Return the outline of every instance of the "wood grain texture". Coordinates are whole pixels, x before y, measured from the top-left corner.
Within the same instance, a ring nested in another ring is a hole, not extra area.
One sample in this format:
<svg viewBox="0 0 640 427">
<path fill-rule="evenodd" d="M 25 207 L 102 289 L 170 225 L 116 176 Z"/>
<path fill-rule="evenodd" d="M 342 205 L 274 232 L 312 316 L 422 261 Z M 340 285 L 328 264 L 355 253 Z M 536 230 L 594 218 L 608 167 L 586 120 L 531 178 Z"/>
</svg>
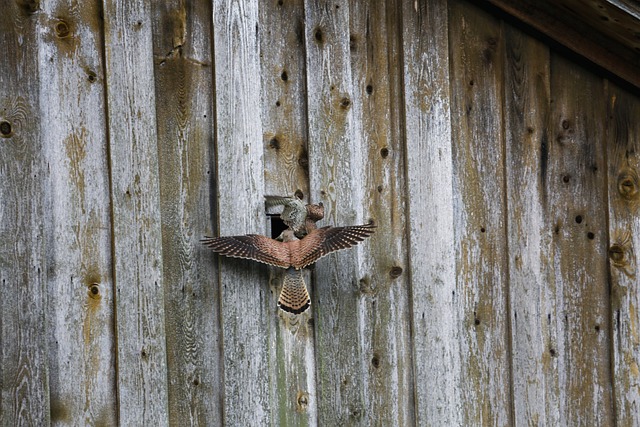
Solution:
<svg viewBox="0 0 640 427">
<path fill-rule="evenodd" d="M 415 409 L 416 425 L 459 425 L 463 423 L 460 366 L 459 322 L 456 295 L 456 263 L 454 247 L 454 223 L 452 137 L 449 61 L 448 18 L 447 1 L 418 1 L 417 6 L 408 2 L 402 2 L 402 32 L 406 158 L 407 218 L 412 318 Z"/>
<path fill-rule="evenodd" d="M 391 2 L 384 6 L 373 2 L 349 1 L 351 74 L 353 83 L 352 109 L 354 142 L 351 149 L 362 153 L 362 163 L 356 167 L 362 172 L 357 188 L 362 192 L 363 211 L 376 221 L 376 232 L 359 256 L 362 274 L 359 283 L 360 299 L 358 303 L 358 330 L 362 354 L 359 368 L 363 374 L 365 402 L 363 418 L 366 425 L 414 425 L 413 382 L 410 331 L 409 285 L 406 270 L 405 214 L 404 147 L 401 130 L 401 117 L 396 113 L 402 109 L 401 68 L 399 3 Z"/>
<path fill-rule="evenodd" d="M 511 417 L 511 394 L 508 296 L 505 175 L 504 177 L 504 135 L 502 121 L 503 110 L 504 46 L 501 22 L 476 7 L 460 1 L 454 0 L 449 3 L 449 16 L 452 108 L 453 170 L 455 249 L 457 265 L 457 284 L 454 298 L 460 347 L 461 394 L 463 425 L 513 425 Z"/>
<path fill-rule="evenodd" d="M 261 2 L 259 9 L 262 87 L 262 113 L 265 178 L 265 194 L 291 196 L 295 194 L 308 201 L 309 180 L 308 175 L 305 48 L 304 43 L 304 4 L 302 0 Z M 315 369 L 315 348 L 312 317 L 313 307 L 301 315 L 291 315 L 280 310 L 276 304 L 284 279 L 284 270 L 272 268 L 269 275 L 270 290 L 267 316 L 272 337 L 269 348 L 269 367 L 272 380 L 270 386 L 270 399 L 273 405 L 270 421 L 272 425 L 317 425 L 317 399 Z M 309 288 L 311 275 L 306 269 L 302 275 Z"/>
<path fill-rule="evenodd" d="M 217 190 L 219 231 L 220 235 L 235 235 L 251 233 L 265 234 L 264 173 L 261 116 L 261 96 L 260 79 L 256 78 L 260 72 L 258 10 L 258 1 L 216 0 L 213 5 L 216 105 Z M 228 425 L 264 425 L 268 423 L 272 406 L 269 400 L 269 375 L 268 346 L 271 341 L 266 317 L 271 303 L 268 290 L 268 271 L 266 267 L 246 260 L 222 259 L 220 263 L 220 293 L 224 382 L 223 422 Z"/>
<path fill-rule="evenodd" d="M 218 290 L 218 273 L 214 255 L 198 242 L 203 234 L 210 233 L 212 219 L 210 190 L 215 172 L 213 94 L 211 90 L 213 77 L 212 54 L 212 13 L 210 1 L 187 2 L 176 0 L 168 2 L 154 2 L 152 6 L 154 45 L 155 81 L 158 129 L 158 149 L 160 178 L 160 205 L 162 221 L 163 272 L 165 299 L 168 376 L 169 420 L 172 425 L 222 425 L 222 384 Z"/>
<path fill-rule="evenodd" d="M 631 426 L 640 424 L 640 371 L 638 366 L 640 357 L 640 334 L 638 330 L 640 299 L 637 275 L 639 262 L 637 249 L 639 245 L 640 225 L 638 221 L 638 207 L 640 206 L 639 179 L 640 158 L 638 156 L 640 140 L 640 100 L 637 95 L 631 94 L 609 83 L 608 90 L 608 117 L 605 140 L 608 169 L 609 240 L 608 244 L 609 268 L 611 276 L 611 310 L 613 373 L 615 419 L 620 426 Z"/>
<path fill-rule="evenodd" d="M 508 209 L 509 298 L 511 322 L 514 420 L 516 424 L 560 425 L 561 405 L 557 365 L 552 363 L 555 351 L 551 342 L 556 318 L 552 320 L 546 315 L 557 312 L 558 307 L 553 290 L 554 272 L 549 256 L 552 252 L 553 228 L 553 213 L 549 208 L 549 181 L 562 180 L 562 176 L 549 175 L 549 164 L 556 160 L 549 157 L 550 142 L 547 128 L 550 111 L 550 60 L 548 47 L 508 25 L 505 29 L 506 58 L 505 85 L 505 117 L 507 197 Z"/>
<path fill-rule="evenodd" d="M 114 425 L 117 421 L 115 358 L 114 313 L 111 244 L 111 215 L 105 110 L 104 73 L 102 54 L 103 37 L 100 17 L 101 5 L 99 1 L 84 2 L 82 7 L 71 1 L 51 1 L 41 4 L 39 15 L 40 119 L 46 124 L 46 131 L 42 133 L 43 151 L 47 161 L 46 214 L 44 218 L 48 269 L 47 276 L 48 305 L 47 310 L 51 412 L 52 424 L 76 423 Z"/>
<path fill-rule="evenodd" d="M 105 51 L 111 184 L 111 198 L 113 218 L 113 246 L 117 349 L 117 369 L 119 421 L 131 425 L 164 425 L 168 423 L 167 371 L 165 337 L 164 295 L 158 160 L 152 34 L 150 1 L 106 0 L 104 4 Z"/>
<path fill-rule="evenodd" d="M 606 170 L 603 144 L 606 104 L 603 80 L 556 54 L 552 54 L 550 68 L 551 113 L 547 126 L 549 144 L 548 153 L 548 205 L 553 233 L 551 249 L 545 258 L 554 271 L 548 285 L 555 301 L 546 315 L 550 330 L 549 363 L 553 365 L 554 376 L 559 392 L 560 424 L 574 423 L 582 425 L 613 425 L 613 413 L 611 387 L 610 330 L 610 302 L 607 267 L 607 237 L 606 210 L 602 208 L 606 202 Z"/>
<path fill-rule="evenodd" d="M 45 314 L 47 305 L 46 278 L 47 271 L 44 232 L 46 162 L 43 153 L 42 129 L 39 115 L 37 25 L 36 5 L 19 2 L 3 2 L 3 18 L 0 22 L 0 49 L 7 53 L 0 63 L 0 425 L 48 425 L 50 421 L 50 406 Z"/>
<path fill-rule="evenodd" d="M 309 158 L 311 201 L 325 203 L 325 225 L 348 225 L 362 223 L 370 214 L 364 211 L 363 197 L 365 193 L 363 154 L 361 136 L 354 134 L 355 122 L 360 119 L 353 115 L 353 82 L 351 74 L 349 28 L 349 2 L 305 1 L 309 135 Z M 371 354 L 364 349 L 362 332 L 364 301 L 360 288 L 360 280 L 370 273 L 362 269 L 358 254 L 368 247 L 368 241 L 354 248 L 329 255 L 315 265 L 315 290 L 312 300 L 315 317 L 317 356 L 318 418 L 320 425 L 368 425 L 366 385 Z"/>
<path fill-rule="evenodd" d="M 262 90 L 262 111 L 265 175 L 265 194 L 291 196 L 296 193 L 308 201 L 309 189 L 307 140 L 306 81 L 304 25 L 304 0 L 275 1 L 262 1 L 259 8 Z"/>
</svg>

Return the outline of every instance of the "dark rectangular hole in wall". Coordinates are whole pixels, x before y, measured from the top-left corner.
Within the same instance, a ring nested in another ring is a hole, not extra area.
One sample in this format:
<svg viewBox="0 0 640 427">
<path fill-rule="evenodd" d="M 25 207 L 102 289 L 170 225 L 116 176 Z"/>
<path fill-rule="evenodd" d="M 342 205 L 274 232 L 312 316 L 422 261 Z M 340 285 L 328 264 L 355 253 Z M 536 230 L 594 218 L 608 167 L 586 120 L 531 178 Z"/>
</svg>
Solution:
<svg viewBox="0 0 640 427">
<path fill-rule="evenodd" d="M 288 228 L 280 218 L 280 214 L 267 214 L 270 219 L 271 229 L 271 238 L 277 238 L 284 230 Z"/>
</svg>

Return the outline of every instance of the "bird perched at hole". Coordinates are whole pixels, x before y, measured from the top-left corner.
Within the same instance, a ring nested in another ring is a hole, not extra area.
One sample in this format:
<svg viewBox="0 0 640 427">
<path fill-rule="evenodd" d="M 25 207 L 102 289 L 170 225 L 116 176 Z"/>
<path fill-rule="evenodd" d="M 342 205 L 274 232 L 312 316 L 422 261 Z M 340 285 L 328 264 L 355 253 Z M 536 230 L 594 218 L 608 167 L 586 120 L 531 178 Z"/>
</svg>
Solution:
<svg viewBox="0 0 640 427">
<path fill-rule="evenodd" d="M 298 239 L 292 229 L 284 230 L 280 237 L 281 241 L 260 235 L 252 234 L 240 236 L 205 237 L 202 241 L 207 247 L 220 254 L 230 257 L 249 259 L 282 268 L 286 269 L 283 285 L 278 301 L 278 305 L 282 310 L 295 314 L 301 314 L 310 307 L 310 298 L 302 274 L 301 270 L 315 262 L 322 257 L 332 252 L 352 247 L 374 233 L 375 226 L 372 222 L 365 225 L 338 227 L 328 226 L 312 230 L 302 239 Z"/>
<path fill-rule="evenodd" d="M 285 224 L 294 231 L 296 237 L 301 239 L 312 230 L 317 228 L 315 223 L 324 217 L 324 207 L 322 203 L 316 204 L 306 204 L 301 200 L 296 197 L 270 196 L 265 196 L 265 205 L 268 210 L 280 206 L 284 207 L 280 217 Z"/>
</svg>

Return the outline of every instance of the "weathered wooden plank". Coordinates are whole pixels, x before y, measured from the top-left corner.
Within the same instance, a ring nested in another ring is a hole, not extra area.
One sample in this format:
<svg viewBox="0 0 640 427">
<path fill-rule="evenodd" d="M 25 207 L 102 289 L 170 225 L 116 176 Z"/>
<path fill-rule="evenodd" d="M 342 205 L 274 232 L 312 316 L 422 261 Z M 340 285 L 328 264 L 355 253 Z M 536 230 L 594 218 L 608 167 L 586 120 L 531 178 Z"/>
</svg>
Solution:
<svg viewBox="0 0 640 427">
<path fill-rule="evenodd" d="M 640 21 L 622 8 L 607 1 L 585 3 L 578 0 L 563 1 L 501 0 L 483 0 L 492 4 L 556 41 L 639 88 L 640 86 L 640 75 L 637 71 L 640 63 L 640 55 L 637 50 L 636 34 L 640 31 Z M 596 27 L 581 19 L 580 14 L 590 15 L 591 23 L 600 22 Z"/>
<path fill-rule="evenodd" d="M 0 24 L 0 49 L 7 54 L 0 63 L 0 369 L 0 425 L 47 425 L 50 421 L 50 412 L 45 313 L 47 304 L 44 226 L 46 165 L 42 151 L 41 124 L 38 112 L 39 104 L 38 81 L 39 77 L 37 47 L 37 2 L 4 2 Z"/>
<path fill-rule="evenodd" d="M 550 66 L 551 115 L 547 124 L 549 145 L 547 171 L 549 226 L 553 231 L 552 245 L 544 260 L 552 266 L 553 272 L 548 284 L 556 304 L 545 307 L 550 336 L 548 351 L 550 357 L 545 359 L 557 374 L 553 377 L 559 391 L 560 425 L 613 425 L 613 414 L 611 388 L 610 305 L 607 266 L 606 189 L 606 170 L 603 144 L 606 102 L 602 80 L 584 69 L 553 53 Z"/>
<path fill-rule="evenodd" d="M 282 195 L 291 196 L 295 193 L 307 200 L 309 187 L 306 119 L 307 115 L 305 98 L 306 86 L 304 23 L 304 5 L 302 0 L 277 1 L 271 0 L 260 4 L 260 29 L 262 92 L 262 117 L 264 132 L 265 194 Z"/>
<path fill-rule="evenodd" d="M 265 234 L 264 175 L 261 115 L 260 63 L 259 52 L 258 1 L 215 0 L 213 9 L 216 104 L 217 186 L 219 231 L 221 235 L 234 235 L 250 233 Z M 223 333 L 224 406 L 223 421 L 226 425 L 266 425 L 270 419 L 268 345 L 271 340 L 265 317 L 269 311 L 267 305 L 272 303 L 268 290 L 268 269 L 263 265 L 244 260 L 225 259 L 220 262 L 220 288 L 221 322 Z"/>
<path fill-rule="evenodd" d="M 608 161 L 609 243 L 608 253 L 611 278 L 611 309 L 613 373 L 615 419 L 620 426 L 632 426 L 640 424 L 640 371 L 638 366 L 640 358 L 640 335 L 638 329 L 639 322 L 640 292 L 638 288 L 638 253 L 640 230 L 638 219 L 640 177 L 639 173 L 640 167 L 640 99 L 609 83 L 608 90 L 608 124 L 606 130 L 606 157 Z"/>
<path fill-rule="evenodd" d="M 505 116 L 507 199 L 508 208 L 509 300 L 510 308 L 513 375 L 513 397 L 514 419 L 516 425 L 561 425 L 560 418 L 561 406 L 557 364 L 552 363 L 553 358 L 551 336 L 558 316 L 548 317 L 549 313 L 556 313 L 558 306 L 552 286 L 554 279 L 553 265 L 547 259 L 552 252 L 553 228 L 553 212 L 549 210 L 549 182 L 563 179 L 549 174 L 549 164 L 555 160 L 549 157 L 550 144 L 547 124 L 550 111 L 550 63 L 548 47 L 512 27 L 506 26 Z"/>
<path fill-rule="evenodd" d="M 48 126 L 42 134 L 43 150 L 48 165 L 47 182 L 46 249 L 48 269 L 48 301 L 47 310 L 51 412 L 52 423 L 75 423 L 115 425 L 117 417 L 115 372 L 115 350 L 111 245 L 111 215 L 105 110 L 102 25 L 100 14 L 102 7 L 99 1 L 84 2 L 81 8 L 75 2 L 54 0 L 42 3 L 39 14 L 40 118 Z"/>
<path fill-rule="evenodd" d="M 119 418 L 121 422 L 133 425 L 163 425 L 168 423 L 167 402 L 167 375 L 164 318 L 164 300 L 159 188 L 152 35 L 150 5 L 149 1 L 105 0 L 104 5 L 105 55 L 110 153 L 113 244 L 117 349 L 117 374 Z"/>
<path fill-rule="evenodd" d="M 391 2 L 387 5 L 351 0 L 349 4 L 351 69 L 353 91 L 352 114 L 355 139 L 350 148 L 363 154 L 361 164 L 351 166 L 360 170 L 363 210 L 376 220 L 377 228 L 376 233 L 360 256 L 363 274 L 359 284 L 361 295 L 358 306 L 358 330 L 362 352 L 360 369 L 363 373 L 364 401 L 364 425 L 414 425 L 413 381 L 411 357 L 409 287 L 407 274 L 402 274 L 407 265 L 405 235 L 405 223 L 404 146 L 400 131 L 401 119 L 396 112 L 401 110 L 400 26 L 399 3 Z"/>
<path fill-rule="evenodd" d="M 456 297 L 456 265 L 454 245 L 454 211 L 451 114 L 447 1 L 425 1 L 414 3 L 403 1 L 402 6 L 404 95 L 407 192 L 407 223 L 409 244 L 413 345 L 416 425 L 463 425 L 462 405 L 459 338 L 461 329 Z"/>
<path fill-rule="evenodd" d="M 211 230 L 210 187 L 215 173 L 212 74 L 212 13 L 210 1 L 187 2 L 176 0 L 168 2 L 153 2 L 152 7 L 156 80 L 156 112 L 158 120 L 158 149 L 160 176 L 160 204 L 162 219 L 163 274 L 165 296 L 169 410 L 169 420 L 172 425 L 190 424 L 195 425 L 222 425 L 222 383 L 218 294 L 218 272 L 213 253 L 204 249 L 198 241 L 207 230 Z"/>
<path fill-rule="evenodd" d="M 511 425 L 510 359 L 508 299 L 506 228 L 506 205 L 504 163 L 504 135 L 502 121 L 503 106 L 504 48 L 502 29 L 499 21 L 469 3 L 455 0 L 450 2 L 449 16 L 452 108 L 453 172 L 455 248 L 457 265 L 457 286 L 453 297 L 457 319 L 457 336 L 460 341 L 460 356 L 462 417 L 464 425 Z"/>
<path fill-rule="evenodd" d="M 361 177 L 364 172 L 360 137 L 354 134 L 354 121 L 358 119 L 352 115 L 353 92 L 349 50 L 349 2 L 345 0 L 336 2 L 305 1 L 309 135 L 309 159 L 311 200 L 324 202 L 325 209 L 325 225 L 347 225 L 365 222 L 370 216 L 364 211 L 363 198 L 366 191 Z M 360 269 L 358 253 L 368 246 L 366 242 L 353 249 L 336 253 L 322 259 L 315 267 L 315 292 L 312 300 L 316 318 L 318 410 L 319 423 L 323 425 L 367 425 L 366 374 L 370 368 L 371 354 L 364 354 L 361 334 L 363 298 L 359 283 L 369 272 Z"/>
<path fill-rule="evenodd" d="M 261 2 L 259 9 L 262 87 L 262 116 L 266 194 L 295 195 L 308 200 L 309 194 L 306 113 L 306 80 L 304 38 L 304 4 L 302 0 Z M 315 375 L 315 354 L 313 329 L 310 320 L 313 312 L 313 308 L 298 316 L 286 313 L 277 308 L 276 302 L 282 285 L 285 270 L 273 268 L 269 270 L 271 289 L 267 314 L 271 333 L 269 361 L 270 373 L 273 379 L 270 386 L 270 397 L 273 408 L 270 421 L 272 425 L 317 425 L 317 399 Z M 304 272 L 305 280 L 309 286 L 311 274 Z M 271 234 L 277 234 L 277 230 L 273 229 Z"/>
</svg>

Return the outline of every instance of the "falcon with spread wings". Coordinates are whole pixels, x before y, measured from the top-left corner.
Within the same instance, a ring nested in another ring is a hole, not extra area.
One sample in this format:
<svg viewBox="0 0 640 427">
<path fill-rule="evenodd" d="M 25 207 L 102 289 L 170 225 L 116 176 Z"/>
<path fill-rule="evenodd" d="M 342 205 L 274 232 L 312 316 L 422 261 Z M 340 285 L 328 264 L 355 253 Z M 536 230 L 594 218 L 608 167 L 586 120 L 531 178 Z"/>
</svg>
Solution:
<svg viewBox="0 0 640 427">
<path fill-rule="evenodd" d="M 352 247 L 372 235 L 376 226 L 372 223 L 364 225 L 337 227 L 328 226 L 311 230 L 304 238 L 299 240 L 291 228 L 284 231 L 278 239 L 272 239 L 263 235 L 250 234 L 241 236 L 205 237 L 201 242 L 214 251 L 225 256 L 248 259 L 286 269 L 283 286 L 278 301 L 278 305 L 282 310 L 296 314 L 306 311 L 310 305 L 310 298 L 300 270 L 312 264 L 322 257 L 332 252 Z"/>
</svg>

